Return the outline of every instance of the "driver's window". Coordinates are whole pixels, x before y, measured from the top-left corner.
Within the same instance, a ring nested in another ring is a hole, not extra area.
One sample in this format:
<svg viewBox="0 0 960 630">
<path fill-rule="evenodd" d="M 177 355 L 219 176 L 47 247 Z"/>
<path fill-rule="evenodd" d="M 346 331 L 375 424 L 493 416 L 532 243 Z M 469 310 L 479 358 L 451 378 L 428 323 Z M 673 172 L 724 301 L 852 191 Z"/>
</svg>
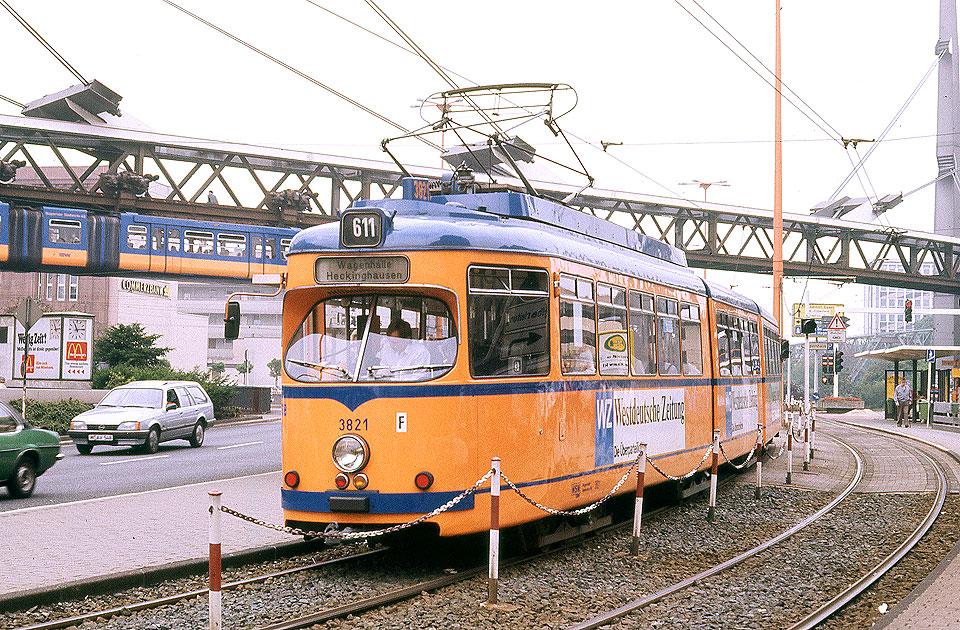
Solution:
<svg viewBox="0 0 960 630">
<path fill-rule="evenodd" d="M 173 408 L 179 408 L 181 405 L 178 397 L 176 393 L 172 388 L 167 391 L 167 404 L 173 403 L 175 407 Z"/>
</svg>

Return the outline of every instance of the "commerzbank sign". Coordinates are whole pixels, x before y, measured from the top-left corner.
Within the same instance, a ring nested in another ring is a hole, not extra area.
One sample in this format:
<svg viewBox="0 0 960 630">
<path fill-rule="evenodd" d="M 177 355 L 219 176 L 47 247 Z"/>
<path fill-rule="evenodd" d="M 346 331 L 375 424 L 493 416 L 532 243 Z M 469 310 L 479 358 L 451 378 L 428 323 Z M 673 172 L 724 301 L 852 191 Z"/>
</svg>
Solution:
<svg viewBox="0 0 960 630">
<path fill-rule="evenodd" d="M 128 279 L 122 279 L 120 285 L 121 289 L 128 292 L 160 297 L 169 298 L 170 294 L 169 286 L 164 284 L 156 284 L 140 280 Z"/>
</svg>

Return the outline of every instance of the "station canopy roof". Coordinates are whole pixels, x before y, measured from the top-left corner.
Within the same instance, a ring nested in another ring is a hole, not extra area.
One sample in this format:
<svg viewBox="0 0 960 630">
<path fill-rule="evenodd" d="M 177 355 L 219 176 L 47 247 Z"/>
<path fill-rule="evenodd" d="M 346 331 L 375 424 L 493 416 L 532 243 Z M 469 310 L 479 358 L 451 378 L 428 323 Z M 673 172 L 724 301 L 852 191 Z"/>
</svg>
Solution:
<svg viewBox="0 0 960 630">
<path fill-rule="evenodd" d="M 909 360 L 926 361 L 928 350 L 934 350 L 936 358 L 951 356 L 960 356 L 960 346 L 909 346 L 904 345 L 895 347 L 871 350 L 855 354 L 856 358 L 865 358 L 892 361 L 904 361 Z"/>
</svg>

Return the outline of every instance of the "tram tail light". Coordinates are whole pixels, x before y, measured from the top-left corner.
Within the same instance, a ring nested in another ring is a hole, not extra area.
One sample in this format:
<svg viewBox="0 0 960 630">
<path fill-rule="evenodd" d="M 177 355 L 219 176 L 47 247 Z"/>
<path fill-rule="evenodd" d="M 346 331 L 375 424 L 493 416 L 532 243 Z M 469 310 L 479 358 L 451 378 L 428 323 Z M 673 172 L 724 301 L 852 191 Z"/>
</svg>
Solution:
<svg viewBox="0 0 960 630">
<path fill-rule="evenodd" d="M 349 485 L 349 480 L 346 474 L 341 473 L 336 476 L 334 481 L 337 488 L 341 490 L 345 489 Z"/>
<path fill-rule="evenodd" d="M 300 480 L 299 475 L 296 471 L 287 471 L 284 476 L 284 482 L 288 487 L 292 488 L 296 488 L 299 484 Z"/>
<path fill-rule="evenodd" d="M 354 478 L 353 482 L 354 486 L 357 490 L 364 490 L 368 486 L 369 482 L 367 475 L 363 473 L 358 473 Z"/>
<path fill-rule="evenodd" d="M 425 490 L 429 489 L 432 485 L 434 481 L 433 475 L 428 472 L 424 471 L 417 474 L 414 479 L 416 487 L 421 490 Z"/>
</svg>

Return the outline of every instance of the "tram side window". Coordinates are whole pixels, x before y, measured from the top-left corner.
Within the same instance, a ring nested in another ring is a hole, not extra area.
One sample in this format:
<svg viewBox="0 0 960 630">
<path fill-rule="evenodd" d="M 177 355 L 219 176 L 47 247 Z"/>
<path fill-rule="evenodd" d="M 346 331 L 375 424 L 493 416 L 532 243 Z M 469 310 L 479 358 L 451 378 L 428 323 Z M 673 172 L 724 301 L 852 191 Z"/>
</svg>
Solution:
<svg viewBox="0 0 960 630">
<path fill-rule="evenodd" d="M 658 324 L 657 337 L 658 361 L 660 375 L 669 375 L 680 374 L 680 331 L 678 305 L 676 301 L 661 297 L 657 297 L 657 320 Z"/>
<path fill-rule="evenodd" d="M 130 249 L 139 250 L 145 250 L 147 247 L 147 229 L 145 226 L 135 225 L 129 225 L 127 231 L 127 245 Z"/>
<path fill-rule="evenodd" d="M 549 276 L 545 270 L 507 267 L 474 266 L 468 270 L 468 338 L 470 369 L 473 377 L 494 377 L 544 375 L 549 373 Z M 430 321 L 428 317 L 427 323 L 429 332 Z"/>
<path fill-rule="evenodd" d="M 728 316 L 728 331 L 730 354 L 729 352 L 730 366 L 730 372 L 732 376 L 742 376 L 742 333 L 740 329 L 740 319 L 732 314 Z"/>
<path fill-rule="evenodd" d="M 173 252 L 179 252 L 181 248 L 180 233 L 180 229 L 168 229 L 167 235 L 168 251 Z"/>
<path fill-rule="evenodd" d="M 749 332 L 748 336 L 750 353 L 750 373 L 756 375 L 761 375 L 760 364 L 760 360 L 759 337 L 757 323 L 750 321 L 752 322 L 748 322 Z"/>
<path fill-rule="evenodd" d="M 287 260 L 287 254 L 291 241 L 288 237 L 280 240 L 280 253 L 283 260 Z"/>
<path fill-rule="evenodd" d="M 681 304 L 680 308 L 681 320 L 681 349 L 682 369 L 684 375 L 703 375 L 700 311 L 699 306 L 692 304 Z"/>
<path fill-rule="evenodd" d="M 214 238 L 213 233 L 207 232 L 201 232 L 189 230 L 184 230 L 184 252 L 188 253 L 203 254 L 212 254 L 214 250 Z"/>
<path fill-rule="evenodd" d="M 81 222 L 56 219 L 50 219 L 48 223 L 48 232 L 50 242 L 56 244 L 80 244 L 82 235 Z"/>
<path fill-rule="evenodd" d="M 246 253 L 246 237 L 242 235 L 222 233 L 217 235 L 217 255 L 227 257 L 244 257 Z"/>
<path fill-rule="evenodd" d="M 629 324 L 632 335 L 631 356 L 632 374 L 637 375 L 655 375 L 657 371 L 656 348 L 656 332 L 653 296 L 633 291 L 629 291 Z"/>
<path fill-rule="evenodd" d="M 592 281 L 574 276 L 561 275 L 560 298 L 560 325 L 561 369 L 564 374 L 596 374 L 596 311 Z"/>
<path fill-rule="evenodd" d="M 717 321 L 717 330 L 718 364 L 720 376 L 731 376 L 730 365 L 730 349 L 729 342 L 730 340 L 728 326 L 728 315 L 724 312 L 718 311 L 716 315 Z"/>
<path fill-rule="evenodd" d="M 627 291 L 621 288 L 600 283 L 597 287 L 598 347 L 599 355 L 599 366 L 601 375 L 627 375 L 629 370 L 627 334 L 628 325 L 627 306 Z"/>
<path fill-rule="evenodd" d="M 252 236 L 253 249 L 254 253 L 253 255 L 254 259 L 258 260 L 262 260 L 263 254 L 263 238 L 260 236 Z"/>
<path fill-rule="evenodd" d="M 264 257 L 271 260 L 276 258 L 276 239 L 272 237 L 267 237 L 269 238 L 265 238 L 264 247 Z"/>
</svg>

